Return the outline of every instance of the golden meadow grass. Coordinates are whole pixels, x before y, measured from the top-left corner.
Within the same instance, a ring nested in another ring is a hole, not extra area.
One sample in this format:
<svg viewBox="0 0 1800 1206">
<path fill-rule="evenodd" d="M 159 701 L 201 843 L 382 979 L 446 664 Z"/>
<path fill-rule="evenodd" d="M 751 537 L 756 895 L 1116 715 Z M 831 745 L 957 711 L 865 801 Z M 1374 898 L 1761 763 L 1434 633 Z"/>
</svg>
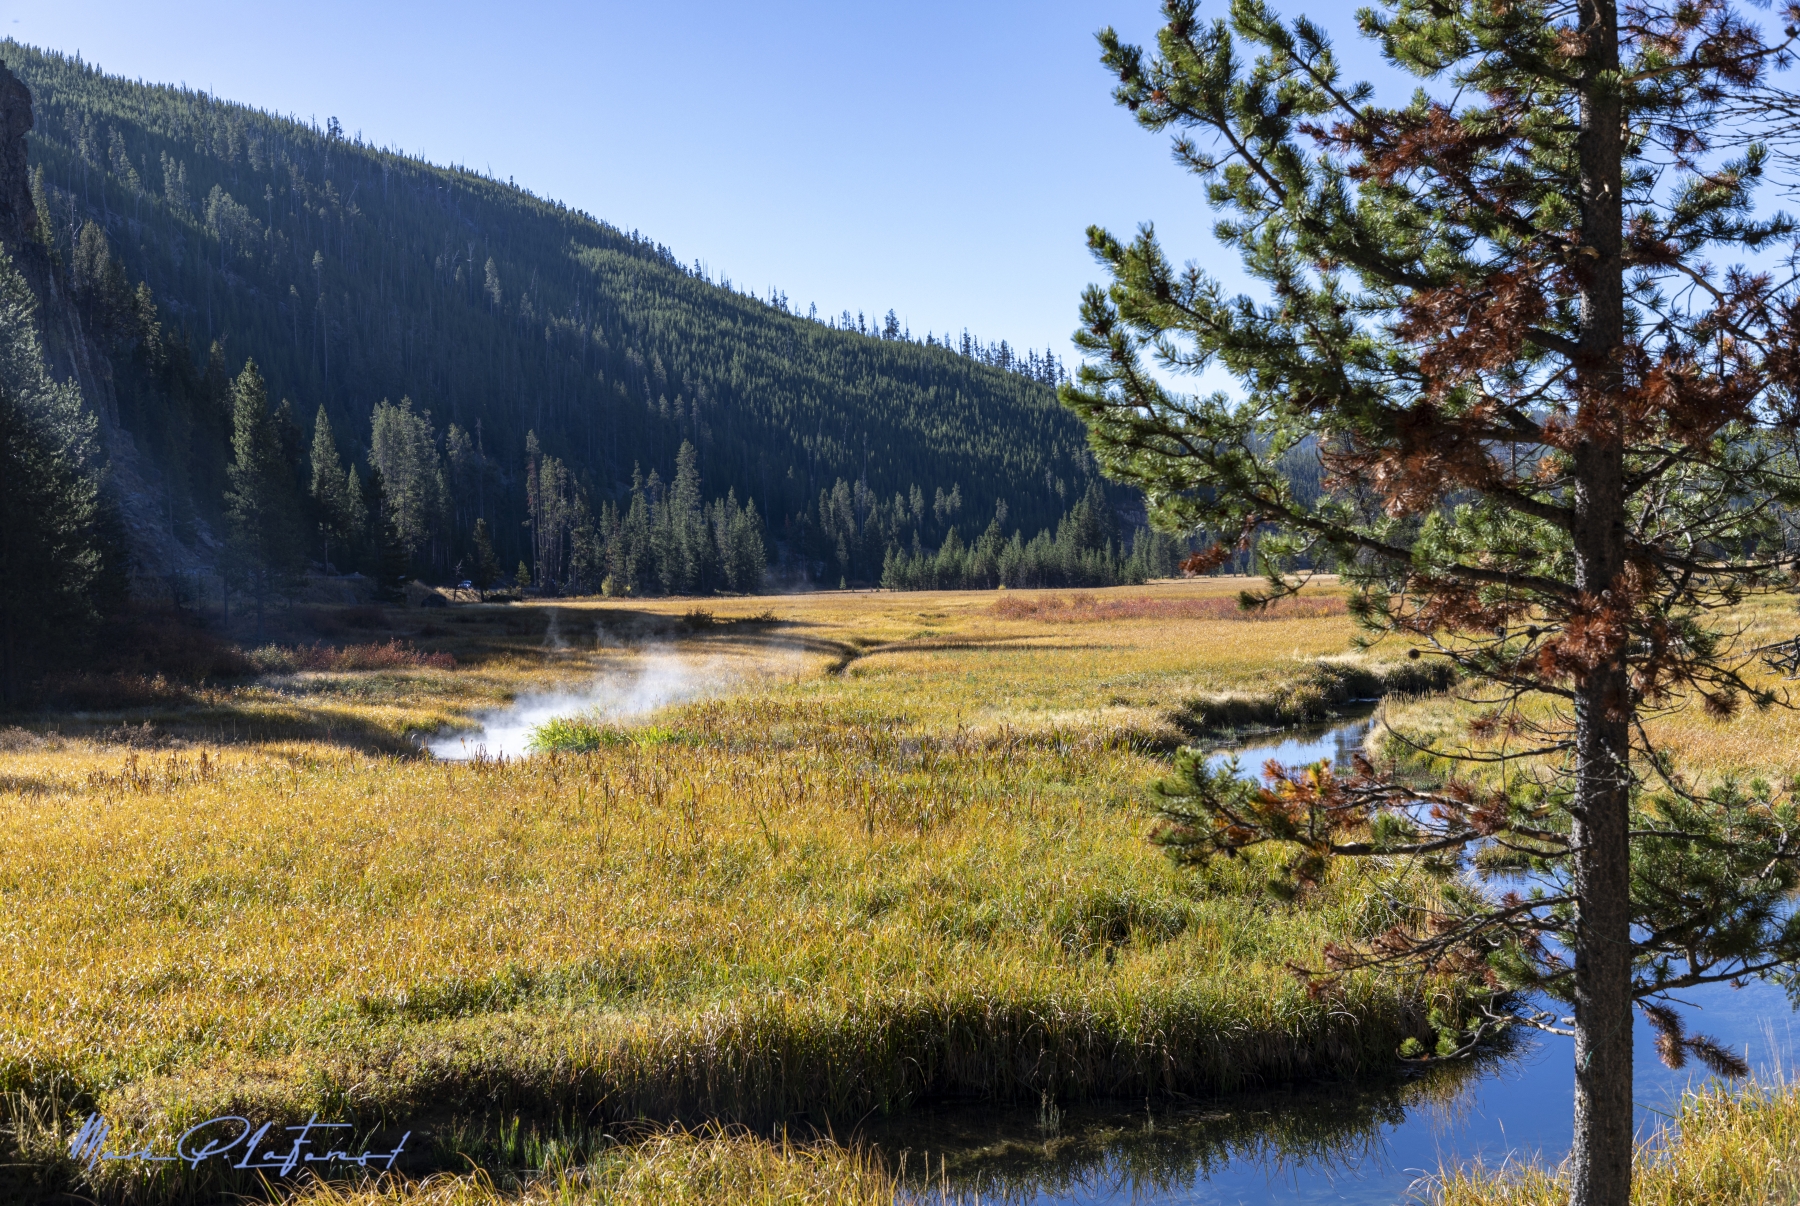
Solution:
<svg viewBox="0 0 1800 1206">
<path fill-rule="evenodd" d="M 1072 624 L 1009 616 L 986 594 L 878 595 L 748 600 L 684 617 L 692 605 L 585 604 L 440 612 L 404 638 L 457 666 L 296 672 L 210 695 L 182 708 L 59 719 L 60 734 L 0 738 L 0 1088 L 81 1095 L 149 1136 L 214 1113 L 347 1114 L 367 1123 L 498 1109 L 595 1108 L 608 1117 L 832 1121 L 939 1095 L 1021 1099 L 1199 1091 L 1383 1065 L 1423 1015 L 1407 986 L 1357 980 L 1340 999 L 1310 1000 L 1286 965 L 1313 958 L 1325 938 L 1387 924 L 1364 904 L 1376 879 L 1413 892 L 1400 871 L 1347 872 L 1303 913 L 1262 898 L 1254 864 L 1202 878 L 1173 868 L 1146 841 L 1140 789 L 1163 770 L 1155 744 L 1176 739 L 1187 700 L 1267 691 L 1346 647 L 1348 621 L 1336 614 L 1245 622 L 1229 611 Z M 656 715 L 660 739 L 495 764 L 383 753 L 521 692 L 630 665 L 644 641 L 672 648 L 714 675 L 719 695 Z M 1206 598 L 1234 587 L 1212 583 L 1134 591 L 1139 598 Z"/>
<path fill-rule="evenodd" d="M 1800 636 L 1800 614 L 1791 595 L 1771 594 L 1754 597 L 1721 619 L 1722 628 L 1733 633 L 1747 680 L 1757 687 L 1772 689 L 1782 703 L 1759 712 L 1746 703 L 1734 716 L 1723 720 L 1709 717 L 1697 702 L 1683 699 L 1645 720 L 1650 737 L 1673 756 L 1675 768 L 1690 785 L 1705 786 L 1723 776 L 1760 777 L 1781 785 L 1800 777 L 1800 680 L 1789 679 L 1767 665 L 1754 649 Z M 1395 702 L 1382 709 L 1382 721 L 1415 742 L 1434 740 L 1454 746 L 1468 743 L 1465 726 L 1477 709 L 1470 705 L 1434 698 Z M 1533 705 L 1541 715 L 1545 704 Z"/>
<path fill-rule="evenodd" d="M 1632 1195 L 1633 1206 L 1789 1206 L 1800 1199 L 1800 1088 L 1778 1085 L 1752 1087 L 1734 1092 L 1719 1087 L 1686 1096 L 1671 1128 L 1640 1149 Z M 1559 1175 L 1537 1166 L 1492 1170 L 1456 1170 L 1446 1177 L 1433 1193 L 1437 1206 L 1552 1206 L 1568 1201 L 1568 1187 Z"/>
<path fill-rule="evenodd" d="M 697 1133 L 674 1127 L 635 1144 L 614 1148 L 592 1161 L 498 1185 L 487 1175 L 445 1173 L 414 1181 L 394 1178 L 373 1184 L 317 1183 L 283 1198 L 283 1206 L 675 1206 L 730 1203 L 739 1206 L 890 1206 L 900 1200 L 898 1179 L 868 1153 L 827 1142 L 800 1144 L 784 1138 L 773 1141 L 751 1133 L 708 1130 Z"/>
</svg>

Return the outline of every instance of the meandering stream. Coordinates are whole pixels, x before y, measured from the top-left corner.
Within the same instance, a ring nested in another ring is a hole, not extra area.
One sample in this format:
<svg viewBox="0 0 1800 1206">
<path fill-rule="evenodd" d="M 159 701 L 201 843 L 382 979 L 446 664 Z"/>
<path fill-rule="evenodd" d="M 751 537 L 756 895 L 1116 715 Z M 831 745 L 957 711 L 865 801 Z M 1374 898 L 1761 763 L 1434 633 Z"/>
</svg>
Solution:
<svg viewBox="0 0 1800 1206">
<path fill-rule="evenodd" d="M 931 1113 L 871 1138 L 889 1151 L 907 1150 L 912 1186 L 926 1188 L 918 1169 L 929 1160 L 931 1189 L 1008 1203 L 1257 1206 L 1276 1203 L 1338 1203 L 1379 1206 L 1415 1200 L 1427 1179 L 1443 1168 L 1478 1161 L 1490 1166 L 1534 1157 L 1553 1165 L 1567 1153 L 1571 1138 L 1573 1071 L 1570 1041 L 1533 1032 L 1521 1036 L 1511 1053 L 1450 1080 L 1367 1092 L 1335 1087 L 1228 1099 L 1181 1108 L 1119 1106 L 1068 1112 L 961 1109 Z M 1708 1033 L 1747 1056 L 1758 1078 L 1781 1078 L 1800 1052 L 1800 1021 L 1781 989 L 1759 982 L 1738 991 L 1724 985 L 1683 994 L 1691 1030 Z M 1236 755 L 1243 774 L 1258 774 L 1270 759 L 1292 767 L 1330 758 L 1342 766 L 1360 745 L 1371 721 L 1365 718 L 1308 733 L 1284 736 L 1215 755 L 1215 766 Z M 1683 1091 L 1707 1083 L 1705 1071 L 1666 1069 L 1655 1056 L 1652 1036 L 1640 1019 L 1636 1036 L 1635 1098 L 1640 1132 L 1646 1135 L 1675 1111 Z"/>
<path fill-rule="evenodd" d="M 1334 1203 L 1381 1206 L 1416 1200 L 1426 1180 L 1445 1167 L 1477 1162 L 1492 1166 L 1534 1158 L 1553 1165 L 1567 1153 L 1571 1136 L 1573 1072 L 1569 1041 L 1528 1031 L 1504 1057 L 1440 1072 L 1437 1079 L 1368 1091 L 1336 1086 L 1228 1098 L 1181 1107 L 1116 1105 L 1040 1111 L 971 1107 L 913 1112 L 861 1135 L 896 1158 L 905 1152 L 908 1185 L 924 1191 L 929 1162 L 931 1197 L 1008 1203 L 1251 1206 L 1278 1203 Z M 528 697 L 482 717 L 480 731 L 441 738 L 431 746 L 438 757 L 522 756 L 538 723 L 575 712 L 622 720 L 717 689 L 727 676 L 656 651 L 579 691 Z M 1800 1054 L 1800 1020 L 1781 989 L 1761 982 L 1739 990 L 1718 986 L 1683 994 L 1690 1026 L 1746 1054 L 1758 1078 L 1780 1079 Z M 1310 731 L 1284 733 L 1214 754 L 1214 767 L 1235 758 L 1245 776 L 1259 775 L 1270 760 L 1292 767 L 1329 759 L 1342 767 L 1361 744 L 1372 720 L 1365 717 Z M 1675 1112 L 1683 1091 L 1707 1082 L 1704 1071 L 1666 1069 L 1655 1056 L 1652 1036 L 1640 1018 L 1637 1031 L 1635 1096 L 1640 1133 L 1647 1134 Z"/>
</svg>

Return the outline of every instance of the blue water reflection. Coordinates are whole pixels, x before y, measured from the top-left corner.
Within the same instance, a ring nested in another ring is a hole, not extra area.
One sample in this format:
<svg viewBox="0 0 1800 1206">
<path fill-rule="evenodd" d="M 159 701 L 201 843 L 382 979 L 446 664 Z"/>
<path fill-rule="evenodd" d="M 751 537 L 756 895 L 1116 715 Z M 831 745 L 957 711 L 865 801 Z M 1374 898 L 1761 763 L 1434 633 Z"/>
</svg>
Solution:
<svg viewBox="0 0 1800 1206">
<path fill-rule="evenodd" d="M 1425 1179 L 1450 1166 L 1479 1162 L 1491 1166 L 1528 1158 L 1554 1164 L 1565 1156 L 1571 1141 L 1573 1070 L 1570 1040 L 1535 1033 L 1523 1040 L 1514 1054 L 1461 1089 L 1450 1104 L 1415 1105 L 1400 1120 L 1380 1127 L 1372 1143 L 1364 1139 L 1327 1158 L 1291 1160 L 1258 1152 L 1220 1162 L 1177 1179 L 1185 1183 L 1148 1185 L 1125 1169 L 1100 1160 L 1080 1178 L 1081 1183 L 1005 1194 L 1008 1200 L 1042 1203 L 1139 1204 L 1203 1203 L 1207 1206 L 1262 1206 L 1275 1203 L 1333 1203 L 1381 1206 L 1418 1199 Z M 1784 1079 L 1800 1051 L 1800 1021 L 1782 989 L 1759 982 L 1738 990 L 1722 985 L 1682 993 L 1690 1033 L 1706 1033 L 1747 1056 L 1756 1076 L 1767 1080 Z M 1289 735 L 1214 755 L 1209 764 L 1218 766 L 1236 757 L 1244 775 L 1259 775 L 1269 759 L 1293 767 L 1329 758 L 1342 767 L 1365 738 L 1371 721 L 1365 718 L 1309 734 Z M 1636 1031 L 1635 1096 L 1640 1134 L 1647 1135 L 1676 1111 L 1683 1092 L 1709 1082 L 1703 1069 L 1668 1070 L 1655 1056 L 1652 1033 L 1640 1017 Z"/>
</svg>

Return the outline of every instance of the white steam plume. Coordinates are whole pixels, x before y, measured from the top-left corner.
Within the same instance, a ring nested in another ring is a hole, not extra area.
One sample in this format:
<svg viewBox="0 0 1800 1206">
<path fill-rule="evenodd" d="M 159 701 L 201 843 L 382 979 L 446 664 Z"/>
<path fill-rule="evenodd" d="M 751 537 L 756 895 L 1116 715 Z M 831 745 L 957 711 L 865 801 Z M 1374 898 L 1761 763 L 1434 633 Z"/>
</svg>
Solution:
<svg viewBox="0 0 1800 1206">
<path fill-rule="evenodd" d="M 725 689 L 734 677 L 718 657 L 696 664 L 662 648 L 643 651 L 635 668 L 627 671 L 602 673 L 583 689 L 522 696 L 509 706 L 476 716 L 480 730 L 455 733 L 430 741 L 427 748 L 439 759 L 518 757 L 529 753 L 533 732 L 544 723 L 560 717 L 578 716 L 599 721 L 623 721 Z"/>
</svg>

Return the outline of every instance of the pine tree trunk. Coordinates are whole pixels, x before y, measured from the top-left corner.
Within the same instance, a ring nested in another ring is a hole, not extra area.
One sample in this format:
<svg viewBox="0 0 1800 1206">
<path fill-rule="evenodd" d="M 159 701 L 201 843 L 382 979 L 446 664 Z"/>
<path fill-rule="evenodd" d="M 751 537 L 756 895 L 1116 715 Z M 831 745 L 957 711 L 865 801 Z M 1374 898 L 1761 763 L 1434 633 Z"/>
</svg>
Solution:
<svg viewBox="0 0 1800 1206">
<path fill-rule="evenodd" d="M 1574 949 L 1575 1087 L 1571 1206 L 1629 1206 L 1632 1150 L 1632 1025 L 1628 815 L 1629 687 L 1622 649 L 1598 652 L 1598 664 L 1576 680 L 1576 779 L 1572 834 L 1579 916 Z M 1622 166 L 1622 110 L 1615 79 L 1619 64 L 1616 0 L 1580 0 L 1577 19 L 1588 42 L 1578 140 L 1583 244 L 1576 252 L 1575 269 L 1582 285 L 1580 347 L 1575 366 L 1580 389 L 1579 443 L 1574 450 L 1576 583 L 1588 606 L 1605 607 L 1624 567 L 1625 509 L 1623 438 L 1617 427 L 1624 334 Z"/>
</svg>

